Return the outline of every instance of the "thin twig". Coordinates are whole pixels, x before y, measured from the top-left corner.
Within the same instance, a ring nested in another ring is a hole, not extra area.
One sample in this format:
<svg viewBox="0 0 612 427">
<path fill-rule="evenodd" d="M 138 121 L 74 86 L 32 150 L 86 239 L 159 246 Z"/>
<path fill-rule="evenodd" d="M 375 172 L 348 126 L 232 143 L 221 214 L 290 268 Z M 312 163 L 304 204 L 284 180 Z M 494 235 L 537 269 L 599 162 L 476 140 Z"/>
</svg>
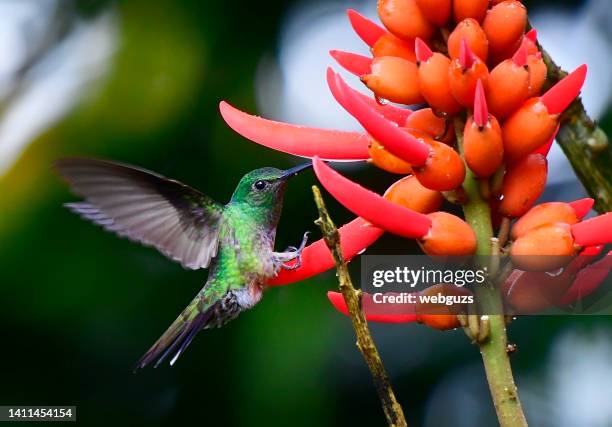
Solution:
<svg viewBox="0 0 612 427">
<path fill-rule="evenodd" d="M 328 213 L 318 187 L 313 186 L 312 190 L 319 214 L 319 218 L 315 221 L 322 231 L 323 238 L 331 252 L 336 266 L 339 283 L 339 288 L 345 300 L 357 339 L 357 346 L 364 358 L 372 375 L 389 426 L 400 427 L 408 427 L 401 406 L 397 401 L 381 359 L 360 306 L 361 292 L 355 289 L 352 283 L 348 269 L 342 253 L 340 242 L 340 236 L 336 227 Z"/>
<path fill-rule="evenodd" d="M 499 250 L 498 252 L 502 250 L 508 241 L 508 239 L 510 231 L 510 218 L 504 216 L 501 221 L 500 227 L 498 233 L 498 240 Z"/>
</svg>

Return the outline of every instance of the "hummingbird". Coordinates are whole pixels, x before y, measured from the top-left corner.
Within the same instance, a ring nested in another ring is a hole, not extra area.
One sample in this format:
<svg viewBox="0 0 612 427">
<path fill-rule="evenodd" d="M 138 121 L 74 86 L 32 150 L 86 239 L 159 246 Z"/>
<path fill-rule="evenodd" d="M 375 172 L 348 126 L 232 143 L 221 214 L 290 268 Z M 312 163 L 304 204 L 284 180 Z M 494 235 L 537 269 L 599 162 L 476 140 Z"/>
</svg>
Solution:
<svg viewBox="0 0 612 427">
<path fill-rule="evenodd" d="M 64 204 L 71 211 L 120 236 L 155 248 L 187 269 L 209 268 L 207 279 L 203 287 L 178 317 L 136 364 L 135 371 L 153 363 L 156 368 L 169 357 L 172 366 L 201 329 L 219 327 L 236 318 L 242 311 L 252 308 L 261 300 L 267 279 L 273 277 L 282 269 L 294 269 L 299 267 L 301 253 L 308 239 L 307 231 L 298 247 L 289 246 L 284 252 L 274 252 L 274 244 L 286 185 L 289 179 L 313 165 L 308 163 L 287 170 L 265 167 L 251 171 L 241 178 L 228 204 L 223 205 L 193 188 L 150 171 L 129 165 L 103 160 L 87 158 L 64 158 L 55 162 L 55 167 L 75 194 L 85 199 L 81 202 Z"/>
</svg>

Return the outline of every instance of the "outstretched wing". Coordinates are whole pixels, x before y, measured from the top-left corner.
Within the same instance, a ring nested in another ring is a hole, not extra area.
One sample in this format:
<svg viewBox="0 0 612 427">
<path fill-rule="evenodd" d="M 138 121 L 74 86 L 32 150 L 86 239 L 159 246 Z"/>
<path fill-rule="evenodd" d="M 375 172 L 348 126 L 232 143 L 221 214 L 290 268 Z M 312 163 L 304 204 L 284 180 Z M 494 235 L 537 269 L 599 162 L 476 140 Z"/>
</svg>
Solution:
<svg viewBox="0 0 612 427">
<path fill-rule="evenodd" d="M 83 158 L 66 158 L 57 161 L 55 165 L 60 174 L 67 180 L 74 193 L 85 198 L 86 202 L 70 203 L 65 205 L 72 211 L 112 232 L 148 246 L 153 246 L 170 258 L 179 262 L 186 268 L 195 269 L 207 267 L 217 251 L 219 227 L 223 206 L 191 187 L 146 170 L 107 161 Z"/>
</svg>

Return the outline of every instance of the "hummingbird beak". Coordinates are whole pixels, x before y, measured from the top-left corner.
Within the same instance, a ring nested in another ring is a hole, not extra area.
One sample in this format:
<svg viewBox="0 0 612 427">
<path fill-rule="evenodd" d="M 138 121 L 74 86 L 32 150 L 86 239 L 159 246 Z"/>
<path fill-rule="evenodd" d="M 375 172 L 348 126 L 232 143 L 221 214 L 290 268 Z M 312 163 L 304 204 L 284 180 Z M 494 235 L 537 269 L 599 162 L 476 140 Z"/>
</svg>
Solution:
<svg viewBox="0 0 612 427">
<path fill-rule="evenodd" d="M 287 180 L 295 176 L 301 172 L 307 169 L 312 168 L 313 165 L 311 161 L 308 163 L 302 164 L 286 170 L 284 172 L 280 177 L 281 180 Z"/>
</svg>

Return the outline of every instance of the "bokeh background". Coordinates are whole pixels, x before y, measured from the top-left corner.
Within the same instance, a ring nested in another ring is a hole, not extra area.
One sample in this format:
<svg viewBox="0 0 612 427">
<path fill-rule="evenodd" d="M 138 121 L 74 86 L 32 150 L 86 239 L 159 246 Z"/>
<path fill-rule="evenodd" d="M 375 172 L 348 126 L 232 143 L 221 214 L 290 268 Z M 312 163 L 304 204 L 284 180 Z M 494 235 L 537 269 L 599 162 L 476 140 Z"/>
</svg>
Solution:
<svg viewBox="0 0 612 427">
<path fill-rule="evenodd" d="M 87 155 L 134 163 L 182 181 L 225 203 L 242 174 L 260 166 L 288 167 L 299 161 L 248 142 L 228 129 L 218 115 L 217 104 L 223 98 L 243 109 L 275 119 L 332 128 L 356 129 L 356 124 L 334 104 L 323 83 L 329 48 L 337 48 L 366 53 L 343 15 L 348 6 L 375 17 L 375 2 L 221 1 L 171 0 L 79 1 L 41 0 L 0 0 L 0 404 L 77 404 L 80 425 L 172 426 L 183 425 L 293 426 L 384 425 L 384 418 L 368 372 L 356 348 L 350 322 L 331 309 L 325 292 L 336 287 L 333 273 L 267 292 L 261 304 L 223 329 L 202 333 L 175 367 L 130 373 L 134 362 L 154 342 L 198 290 L 207 276 L 205 271 L 185 271 L 156 252 L 110 235 L 71 214 L 60 205 L 75 199 L 51 169 L 52 160 L 65 155 Z M 544 316 L 520 319 L 510 326 L 510 337 L 520 350 L 511 357 L 528 417 L 534 426 L 612 426 L 609 386 L 612 380 L 612 317 L 560 317 Z M 421 426 L 480 426 L 496 424 L 478 352 L 460 331 L 442 333 L 417 325 L 372 325 L 373 332 L 410 424 Z M 612 15 L 608 0 L 578 1 L 525 1 L 545 47 L 568 69 L 587 61 L 590 73 L 584 95 L 588 109 L 611 134 Z M 316 212 L 311 199 L 312 175 L 304 174 L 290 184 L 277 241 L 278 248 L 297 243 L 305 230 L 315 231 Z M 552 156 L 550 187 L 544 197 L 568 200 L 584 193 L 557 149 Z M 344 172 L 373 189 L 384 190 L 394 178 L 366 166 L 344 165 Z M 369 253 L 401 254 L 414 249 L 404 241 L 385 235 Z M 337 223 L 350 220 L 350 214 L 327 198 Z"/>
</svg>

